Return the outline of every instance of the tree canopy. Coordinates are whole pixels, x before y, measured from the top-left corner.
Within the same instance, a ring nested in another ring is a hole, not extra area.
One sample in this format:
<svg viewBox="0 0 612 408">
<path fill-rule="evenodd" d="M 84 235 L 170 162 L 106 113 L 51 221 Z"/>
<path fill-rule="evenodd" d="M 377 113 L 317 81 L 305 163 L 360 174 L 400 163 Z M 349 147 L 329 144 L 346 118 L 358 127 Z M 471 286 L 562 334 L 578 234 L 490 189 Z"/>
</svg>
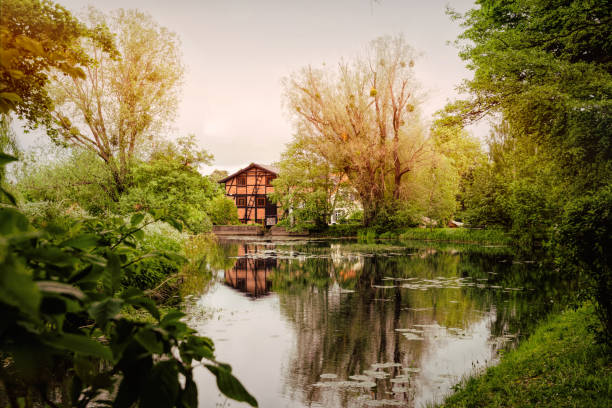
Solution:
<svg viewBox="0 0 612 408">
<path fill-rule="evenodd" d="M 402 178 L 416 166 L 421 158 L 428 151 L 425 141 L 410 137 L 410 132 L 418 118 L 415 106 L 418 101 L 416 92 L 418 88 L 414 75 L 415 52 L 402 37 L 381 37 L 371 42 L 364 55 L 349 61 L 341 61 L 336 70 L 307 67 L 284 80 L 285 90 L 284 99 L 299 136 L 310 145 L 310 149 L 331 164 L 335 172 L 346 174 L 356 191 L 364 209 L 364 220 L 368 225 L 384 205 L 385 196 L 390 195 L 395 199 L 399 199 Z"/>
<path fill-rule="evenodd" d="M 51 91 L 56 105 L 52 113 L 56 125 L 52 128 L 61 137 L 61 141 L 93 151 L 108 165 L 119 193 L 125 189 L 130 168 L 135 158 L 141 157 L 153 140 L 160 138 L 167 125 L 174 119 L 178 102 L 178 95 L 183 73 L 183 66 L 179 49 L 179 40 L 175 34 L 160 26 L 148 14 L 135 10 L 119 10 L 108 16 L 90 8 L 88 19 L 89 26 L 109 26 L 112 33 L 116 35 L 119 57 L 115 56 L 97 43 L 90 40 L 85 49 L 92 62 L 86 68 L 83 76 L 73 77 L 55 75 Z"/>
<path fill-rule="evenodd" d="M 588 1 L 526 0 L 511 2 L 482 0 L 477 2 L 478 7 L 463 15 L 451 12 L 452 16 L 461 22 L 465 30 L 459 37 L 460 55 L 474 72 L 474 78 L 465 82 L 462 88 L 470 94 L 470 99 L 458 102 L 447 108 L 461 114 L 463 121 L 473 121 L 489 113 L 499 112 L 519 134 L 530 137 L 556 151 L 557 160 L 567 169 L 567 174 L 579 188 L 592 189 L 609 177 L 612 146 L 610 142 L 612 78 L 612 24 L 609 3 Z"/>
<path fill-rule="evenodd" d="M 0 66 L 0 113 L 14 111 L 32 127 L 41 124 L 52 127 L 52 120 L 50 114 L 54 102 L 45 88 L 49 81 L 49 71 L 53 69 L 70 78 L 85 78 L 84 68 L 92 61 L 90 57 L 81 45 L 81 39 L 86 38 L 111 56 L 115 55 L 113 39 L 103 24 L 87 28 L 67 10 L 56 3 L 46 0 L 3 0 L 0 4 Z"/>
</svg>

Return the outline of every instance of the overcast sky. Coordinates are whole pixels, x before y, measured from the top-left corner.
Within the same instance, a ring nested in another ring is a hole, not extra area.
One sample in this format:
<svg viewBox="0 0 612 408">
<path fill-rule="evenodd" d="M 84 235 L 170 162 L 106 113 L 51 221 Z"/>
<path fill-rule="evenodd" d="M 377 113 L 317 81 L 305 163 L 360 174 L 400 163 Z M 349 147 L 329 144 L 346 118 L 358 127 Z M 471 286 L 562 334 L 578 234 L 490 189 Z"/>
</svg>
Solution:
<svg viewBox="0 0 612 408">
<path fill-rule="evenodd" d="M 414 65 L 427 97 L 422 111 L 428 115 L 443 107 L 448 100 L 456 96 L 455 87 L 471 75 L 457 55 L 457 50 L 446 42 L 455 39 L 461 29 L 444 14 L 446 4 L 459 11 L 464 11 L 473 6 L 473 1 L 465 0 L 444 1 L 440 0 L 224 0 L 108 0 L 100 1 L 78 0 L 56 0 L 77 14 L 90 4 L 105 11 L 121 8 L 136 8 L 150 13 L 157 22 L 178 34 L 181 40 L 186 73 L 182 99 L 176 124 L 176 135 L 194 133 L 201 146 L 215 155 L 214 167 L 233 171 L 252 162 L 270 163 L 278 160 L 285 144 L 291 139 L 291 126 L 281 107 L 281 78 L 306 65 L 333 65 L 342 57 L 350 58 L 360 51 L 373 39 L 382 35 L 403 34 L 408 42 L 423 55 Z M 24 148 L 32 144 L 33 135 L 21 137 Z M 206 174 L 211 168 L 202 170 Z"/>
</svg>

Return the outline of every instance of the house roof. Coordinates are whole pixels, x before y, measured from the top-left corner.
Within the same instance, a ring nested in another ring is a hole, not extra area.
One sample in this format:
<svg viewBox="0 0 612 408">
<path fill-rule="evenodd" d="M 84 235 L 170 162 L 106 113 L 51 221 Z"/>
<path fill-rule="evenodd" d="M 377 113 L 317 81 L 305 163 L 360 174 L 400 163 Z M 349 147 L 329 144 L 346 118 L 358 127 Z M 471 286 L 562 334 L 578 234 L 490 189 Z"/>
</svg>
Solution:
<svg viewBox="0 0 612 408">
<path fill-rule="evenodd" d="M 251 164 L 244 168 L 239 170 L 232 174 L 218 181 L 218 183 L 224 183 L 229 180 L 235 177 L 241 173 L 255 167 L 256 168 L 273 173 L 274 175 L 278 175 L 279 170 L 275 167 L 271 165 L 264 165 L 255 163 L 251 163 Z"/>
</svg>

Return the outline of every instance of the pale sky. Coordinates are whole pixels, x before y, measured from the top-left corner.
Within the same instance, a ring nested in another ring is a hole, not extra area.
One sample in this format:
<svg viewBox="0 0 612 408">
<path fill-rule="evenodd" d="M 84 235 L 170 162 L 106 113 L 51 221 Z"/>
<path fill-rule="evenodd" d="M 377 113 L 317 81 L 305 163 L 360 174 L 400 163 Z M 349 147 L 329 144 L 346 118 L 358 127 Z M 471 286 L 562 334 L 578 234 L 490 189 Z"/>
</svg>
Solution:
<svg viewBox="0 0 612 408">
<path fill-rule="evenodd" d="M 176 124 L 176 136 L 194 133 L 201 147 L 215 155 L 214 166 L 202 170 L 207 173 L 216 168 L 234 171 L 252 162 L 267 163 L 276 162 L 292 134 L 291 125 L 281 106 L 281 79 L 304 66 L 335 65 L 341 57 L 350 58 L 364 49 L 369 42 L 379 36 L 401 34 L 422 56 L 416 61 L 415 70 L 427 97 L 422 109 L 426 117 L 442 107 L 457 95 L 455 88 L 461 81 L 471 75 L 457 55 L 457 50 L 446 43 L 455 39 L 461 29 L 444 14 L 446 4 L 459 11 L 465 11 L 474 4 L 469 0 L 301 0 L 116 0 L 93 1 L 85 0 L 55 0 L 78 15 L 89 4 L 106 11 L 120 8 L 136 8 L 150 13 L 157 22 L 178 34 L 182 42 L 183 59 L 186 69 L 182 99 Z M 24 147 L 32 144 L 33 136 L 21 136 Z M 480 126 L 475 132 L 480 134 L 487 130 Z"/>
</svg>

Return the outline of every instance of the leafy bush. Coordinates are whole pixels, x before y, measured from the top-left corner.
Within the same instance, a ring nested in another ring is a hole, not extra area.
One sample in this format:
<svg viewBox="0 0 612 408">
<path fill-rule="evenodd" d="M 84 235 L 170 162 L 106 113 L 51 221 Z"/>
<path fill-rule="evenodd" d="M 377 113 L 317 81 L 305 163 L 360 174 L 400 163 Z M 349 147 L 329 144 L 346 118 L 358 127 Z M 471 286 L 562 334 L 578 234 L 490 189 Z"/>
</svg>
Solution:
<svg viewBox="0 0 612 408">
<path fill-rule="evenodd" d="M 396 228 L 415 227 L 419 225 L 422 217 L 422 213 L 415 206 L 407 205 L 400 205 L 398 209 L 391 217 L 391 221 L 395 229 Z"/>
<path fill-rule="evenodd" d="M 137 249 L 142 257 L 144 254 L 155 253 L 161 256 L 149 257 L 145 258 L 138 262 L 130 272 L 125 275 L 122 284 L 126 286 L 133 286 L 143 290 L 152 289 L 179 272 L 186 260 L 179 257 L 171 256 L 174 254 L 182 254 L 183 250 L 183 242 L 186 238 L 175 229 L 163 222 L 156 222 L 146 225 L 143 229 L 144 235 Z"/>
<path fill-rule="evenodd" d="M 190 231 L 197 233 L 210 231 L 212 224 L 206 212 L 207 203 L 221 193 L 218 185 L 208 178 L 203 176 L 195 169 L 177 158 L 169 157 L 158 157 L 151 161 L 138 164 L 133 170 L 131 187 L 119 198 L 119 206 L 122 213 L 127 214 L 139 211 L 164 210 L 173 217 L 181 220 Z"/>
<path fill-rule="evenodd" d="M 350 213 L 346 220 L 349 223 L 362 223 L 363 221 L 363 215 L 364 215 L 362 210 L 358 210 Z"/>
<path fill-rule="evenodd" d="M 44 227 L 51 223 L 66 227 L 77 220 L 82 220 L 92 217 L 76 203 L 66 208 L 65 203 L 53 201 L 38 201 L 36 202 L 26 202 L 20 205 L 20 209 L 29 219 L 33 226 L 38 227 Z"/>
<path fill-rule="evenodd" d="M 45 162 L 42 157 L 38 157 L 36 162 L 26 163 L 22 168 L 23 176 L 19 177 L 16 189 L 25 201 L 56 203 L 67 209 L 77 205 L 91 215 L 103 215 L 116 210 L 116 202 L 117 194 L 114 189 L 110 173 L 102 161 L 91 152 L 76 149 L 67 153 L 63 151 L 56 152 L 48 151 L 40 153 L 53 156 L 59 155 L 58 159 L 51 162 Z"/>
<path fill-rule="evenodd" d="M 238 218 L 237 209 L 234 200 L 224 196 L 217 196 L 210 201 L 207 207 L 207 211 L 213 225 L 235 225 L 240 223 Z"/>
<path fill-rule="evenodd" d="M 55 228 L 33 229 L 24 214 L 15 209 L 3 207 L 0 211 L 0 345 L 4 373 L 3 380 L 9 403 L 15 408 L 34 398 L 54 407 L 58 401 L 64 406 L 85 407 L 93 403 L 100 406 L 131 407 L 136 405 L 162 407 L 196 407 L 198 403 L 197 387 L 193 379 L 194 362 L 200 363 L 216 376 L 219 390 L 229 397 L 256 406 L 257 402 L 232 374 L 229 366 L 214 360 L 214 343 L 208 338 L 199 336 L 182 321 L 183 313 L 174 310 L 162 317 L 155 303 L 137 288 L 121 286 L 125 276 L 133 271 L 138 262 L 158 254 L 142 254 L 138 248 L 145 235 L 143 214 L 135 214 L 128 223 L 112 225 L 116 220 L 85 220 L 66 229 Z M 122 308 L 130 306 L 147 310 L 153 322 L 134 321 L 121 314 Z M 53 373 L 59 370 L 61 382 L 53 386 Z M 165 219 L 175 225 L 181 225 L 171 219 Z M 178 259 L 178 255 L 165 254 Z"/>
<path fill-rule="evenodd" d="M 612 186 L 608 185 L 594 193 L 571 201 L 566 207 L 555 238 L 558 255 L 557 260 L 563 272 L 573 277 L 578 277 L 581 283 L 578 294 L 580 299 L 589 299 L 594 301 L 596 312 L 602 325 L 599 337 L 608 344 L 612 346 L 612 250 Z"/>
</svg>

